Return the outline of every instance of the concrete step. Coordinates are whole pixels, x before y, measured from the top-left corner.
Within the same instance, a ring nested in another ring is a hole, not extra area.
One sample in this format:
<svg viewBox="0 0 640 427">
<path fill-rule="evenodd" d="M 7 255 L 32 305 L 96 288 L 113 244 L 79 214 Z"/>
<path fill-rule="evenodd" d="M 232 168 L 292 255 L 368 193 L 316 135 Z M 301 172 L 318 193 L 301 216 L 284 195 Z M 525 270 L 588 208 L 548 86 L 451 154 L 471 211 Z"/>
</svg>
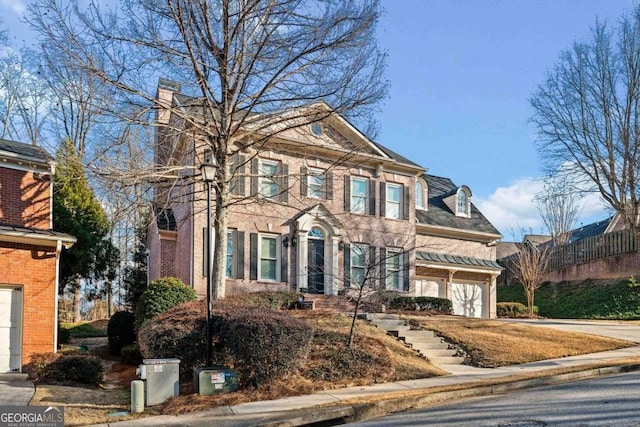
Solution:
<svg viewBox="0 0 640 427">
<path fill-rule="evenodd" d="M 456 349 L 443 349 L 439 350 L 427 349 L 423 349 L 419 347 L 414 347 L 414 349 L 418 351 L 422 354 L 429 359 L 433 357 L 454 357 L 456 353 Z"/>
<path fill-rule="evenodd" d="M 401 317 L 397 314 L 387 313 L 365 313 L 366 320 L 370 321 L 377 320 L 399 320 L 400 318 Z"/>
<path fill-rule="evenodd" d="M 410 326 L 406 325 L 401 321 L 390 320 L 388 321 L 373 321 L 372 324 L 388 332 L 406 331 L 410 330 Z"/>
<path fill-rule="evenodd" d="M 419 348 L 426 350 L 424 351 L 433 350 L 444 350 L 448 349 L 448 344 L 442 341 L 438 341 L 436 342 L 421 342 L 411 343 L 412 348 L 416 349 Z"/>
<path fill-rule="evenodd" d="M 415 330 L 409 330 L 405 331 L 398 331 L 398 337 L 408 342 L 413 339 L 421 339 L 425 340 L 424 343 L 427 340 L 431 340 L 435 338 L 433 331 Z M 417 340 L 412 342 L 418 342 Z"/>
<path fill-rule="evenodd" d="M 459 365 L 464 363 L 464 358 L 462 357 L 433 357 L 427 356 L 427 359 L 432 363 L 438 365 L 445 365 L 449 364 L 454 365 Z"/>
</svg>

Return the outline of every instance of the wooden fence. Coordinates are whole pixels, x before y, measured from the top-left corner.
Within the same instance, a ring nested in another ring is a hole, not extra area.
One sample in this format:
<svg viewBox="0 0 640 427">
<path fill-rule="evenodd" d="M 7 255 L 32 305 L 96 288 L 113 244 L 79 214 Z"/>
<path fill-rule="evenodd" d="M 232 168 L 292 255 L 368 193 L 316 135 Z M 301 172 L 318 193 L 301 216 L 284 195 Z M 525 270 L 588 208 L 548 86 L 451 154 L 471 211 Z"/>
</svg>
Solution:
<svg viewBox="0 0 640 427">
<path fill-rule="evenodd" d="M 594 260 L 627 253 L 637 252 L 637 241 L 635 229 L 626 229 L 588 238 L 572 243 L 560 246 L 552 249 L 548 266 L 548 270 L 552 270 L 566 267 L 571 265 L 587 263 Z"/>
</svg>

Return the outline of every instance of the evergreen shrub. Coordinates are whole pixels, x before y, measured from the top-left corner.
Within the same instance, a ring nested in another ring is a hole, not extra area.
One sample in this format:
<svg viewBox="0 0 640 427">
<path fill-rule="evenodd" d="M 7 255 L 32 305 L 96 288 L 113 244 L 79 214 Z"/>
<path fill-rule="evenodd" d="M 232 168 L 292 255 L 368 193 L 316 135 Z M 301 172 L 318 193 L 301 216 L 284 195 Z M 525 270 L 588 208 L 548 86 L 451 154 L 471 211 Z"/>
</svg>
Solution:
<svg viewBox="0 0 640 427">
<path fill-rule="evenodd" d="M 135 315 L 135 329 L 139 330 L 143 322 L 181 303 L 196 300 L 197 296 L 195 290 L 183 283 L 180 279 L 172 277 L 166 277 L 154 281 L 145 289 L 137 303 Z"/>
<path fill-rule="evenodd" d="M 110 351 L 113 355 L 120 355 L 122 347 L 135 343 L 136 337 L 134 329 L 135 317 L 133 313 L 125 311 L 118 311 L 112 315 L 108 322 L 107 329 L 108 342 Z"/>
</svg>

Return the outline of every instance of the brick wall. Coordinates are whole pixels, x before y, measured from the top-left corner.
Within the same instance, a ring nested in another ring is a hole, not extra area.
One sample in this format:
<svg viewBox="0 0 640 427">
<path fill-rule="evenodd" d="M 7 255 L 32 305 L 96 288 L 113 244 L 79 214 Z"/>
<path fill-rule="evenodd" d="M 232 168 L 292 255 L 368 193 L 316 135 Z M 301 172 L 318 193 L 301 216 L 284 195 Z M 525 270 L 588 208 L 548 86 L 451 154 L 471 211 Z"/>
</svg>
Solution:
<svg viewBox="0 0 640 427">
<path fill-rule="evenodd" d="M 3 168 L 0 174 L 0 224 L 4 224 L 45 229 L 50 229 L 50 175 L 36 175 L 32 172 Z"/>
<path fill-rule="evenodd" d="M 54 330 L 57 324 L 55 316 L 55 275 L 56 267 L 55 250 L 50 248 L 8 243 L 0 243 L 0 285 L 6 285 L 21 286 L 23 290 L 22 337 L 22 365 L 29 363 L 31 354 L 35 353 L 55 351 Z"/>
</svg>

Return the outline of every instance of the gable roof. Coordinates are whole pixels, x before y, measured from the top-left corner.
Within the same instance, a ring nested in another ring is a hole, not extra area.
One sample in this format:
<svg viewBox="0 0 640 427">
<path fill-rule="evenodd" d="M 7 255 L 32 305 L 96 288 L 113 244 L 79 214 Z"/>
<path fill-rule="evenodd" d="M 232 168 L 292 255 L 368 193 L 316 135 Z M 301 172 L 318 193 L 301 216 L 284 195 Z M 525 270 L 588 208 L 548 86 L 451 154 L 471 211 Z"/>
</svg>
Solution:
<svg viewBox="0 0 640 427">
<path fill-rule="evenodd" d="M 471 214 L 470 218 L 457 216 L 447 206 L 444 200 L 447 196 L 455 192 L 459 187 L 448 178 L 426 174 L 422 174 L 422 178 L 427 182 L 428 190 L 428 203 L 427 210 L 416 209 L 416 213 L 418 224 L 434 226 L 490 234 L 500 237 L 500 233 L 478 209 L 471 202 Z"/>
<path fill-rule="evenodd" d="M 52 159 L 50 155 L 41 147 L 9 140 L 0 139 L 0 152 L 4 152 L 12 154 L 16 156 L 25 157 L 42 162 L 46 162 Z"/>
</svg>

